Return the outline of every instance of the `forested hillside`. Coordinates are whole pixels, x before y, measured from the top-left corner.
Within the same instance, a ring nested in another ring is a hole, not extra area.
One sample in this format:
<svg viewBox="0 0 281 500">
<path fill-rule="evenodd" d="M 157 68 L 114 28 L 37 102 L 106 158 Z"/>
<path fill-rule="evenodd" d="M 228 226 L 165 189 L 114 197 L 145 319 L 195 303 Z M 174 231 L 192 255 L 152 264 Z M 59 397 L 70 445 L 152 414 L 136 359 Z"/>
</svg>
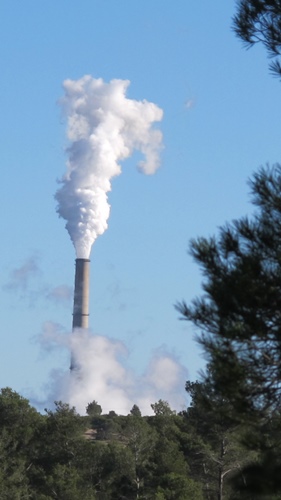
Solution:
<svg viewBox="0 0 281 500">
<path fill-rule="evenodd" d="M 43 500 L 94 500 L 140 499 L 209 500 L 241 498 L 237 486 L 243 479 L 242 469 L 249 463 L 259 462 L 259 451 L 253 452 L 243 440 L 244 426 L 225 413 L 228 404 L 214 394 L 208 384 L 187 381 L 186 389 L 191 397 L 189 409 L 178 414 L 172 410 L 167 402 L 160 400 L 152 405 L 154 416 L 143 416 L 135 404 L 127 416 L 117 415 L 114 411 L 104 414 L 97 402 L 93 401 L 87 406 L 87 416 L 79 416 L 74 409 L 61 402 L 55 402 L 55 410 L 46 410 L 44 414 L 38 413 L 27 400 L 9 388 L 2 389 L 0 395 L 0 500 L 22 500 L 26 499 Z M 280 419 L 267 423 L 267 440 L 277 440 L 280 435 Z"/>
</svg>

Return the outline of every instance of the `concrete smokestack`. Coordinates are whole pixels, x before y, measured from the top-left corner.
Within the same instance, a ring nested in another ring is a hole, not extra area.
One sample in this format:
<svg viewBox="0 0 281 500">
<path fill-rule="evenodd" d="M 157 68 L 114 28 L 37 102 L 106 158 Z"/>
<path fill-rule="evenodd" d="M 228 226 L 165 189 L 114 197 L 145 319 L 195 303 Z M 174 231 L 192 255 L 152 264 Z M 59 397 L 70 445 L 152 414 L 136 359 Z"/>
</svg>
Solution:
<svg viewBox="0 0 281 500">
<path fill-rule="evenodd" d="M 88 259 L 76 258 L 75 279 L 74 299 L 73 312 L 73 322 L 72 326 L 73 330 L 76 328 L 88 328 L 89 324 L 89 292 L 90 270 L 90 260 Z"/>
<path fill-rule="evenodd" d="M 89 293 L 90 271 L 90 259 L 76 258 L 75 275 L 74 301 L 73 308 L 73 315 L 72 332 L 77 328 L 82 328 L 87 329 L 89 326 Z M 71 360 L 71 364 L 70 368 L 71 370 L 79 368 L 75 362 L 75 361 L 72 355 Z"/>
</svg>

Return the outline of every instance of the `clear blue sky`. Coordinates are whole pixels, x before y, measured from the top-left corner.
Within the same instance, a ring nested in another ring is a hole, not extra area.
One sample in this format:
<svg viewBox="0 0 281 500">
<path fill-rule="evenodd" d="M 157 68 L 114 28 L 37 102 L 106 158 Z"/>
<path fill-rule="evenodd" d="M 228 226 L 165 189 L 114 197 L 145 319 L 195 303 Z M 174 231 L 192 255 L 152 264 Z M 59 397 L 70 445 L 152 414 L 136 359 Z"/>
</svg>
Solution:
<svg viewBox="0 0 281 500">
<path fill-rule="evenodd" d="M 111 210 L 108 229 L 94 244 L 91 256 L 91 280 L 90 321 L 92 333 L 123 343 L 128 353 L 121 362 L 127 371 L 124 376 L 143 377 L 152 357 L 168 356 L 186 369 L 185 378 L 196 379 L 204 361 L 193 338 L 193 328 L 180 321 L 173 305 L 178 299 L 189 301 L 200 292 L 201 274 L 187 252 L 189 238 L 212 235 L 225 222 L 251 212 L 248 194 L 247 178 L 262 164 L 279 162 L 280 158 L 281 83 L 269 75 L 267 57 L 261 47 L 246 51 L 231 30 L 231 18 L 235 11 L 235 1 L 161 0 L 67 0 L 44 2 L 9 0 L 0 5 L 1 121 L 1 229 L 2 239 L 1 266 L 1 326 L 0 373 L 1 387 L 9 386 L 27 397 L 47 401 L 50 397 L 50 384 L 58 370 L 67 373 L 69 364 L 69 350 L 58 348 L 57 341 L 42 343 L 42 331 L 70 332 L 71 328 L 75 252 L 62 220 L 57 217 L 54 197 L 58 180 L 65 170 L 66 127 L 57 101 L 63 96 L 62 83 L 66 78 L 77 79 L 86 74 L 109 81 L 114 78 L 130 79 L 128 98 L 155 102 L 165 113 L 160 126 L 164 137 L 161 167 L 154 176 L 143 176 L 135 168 L 139 155 L 134 155 L 123 163 L 123 174 L 114 180 L 109 199 Z"/>
</svg>

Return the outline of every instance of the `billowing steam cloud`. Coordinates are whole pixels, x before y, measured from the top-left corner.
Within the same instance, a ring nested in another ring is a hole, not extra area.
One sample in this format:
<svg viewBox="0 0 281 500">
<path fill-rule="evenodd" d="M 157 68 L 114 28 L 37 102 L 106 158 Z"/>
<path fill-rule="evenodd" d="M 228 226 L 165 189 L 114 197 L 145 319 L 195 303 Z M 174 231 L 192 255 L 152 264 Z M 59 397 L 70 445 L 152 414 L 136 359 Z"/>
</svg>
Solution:
<svg viewBox="0 0 281 500">
<path fill-rule="evenodd" d="M 67 135 L 70 142 L 68 149 L 67 171 L 62 180 L 62 185 L 55 195 L 58 205 L 57 210 L 60 216 L 66 220 L 66 227 L 76 250 L 77 258 L 89 258 L 91 247 L 96 238 L 106 230 L 110 209 L 107 199 L 107 194 L 111 189 L 111 179 L 121 173 L 120 161 L 129 157 L 137 149 L 145 156 L 138 166 L 144 174 L 153 174 L 159 166 L 159 151 L 161 147 L 162 135 L 160 131 L 153 128 L 153 123 L 162 120 L 163 113 L 161 109 L 151 102 L 131 100 L 125 97 L 130 81 L 115 79 L 106 84 L 101 78 L 95 79 L 87 75 L 78 80 L 65 80 L 63 85 L 66 96 L 60 101 L 68 123 Z"/>
<path fill-rule="evenodd" d="M 94 335 L 89 331 L 77 329 L 73 335 L 66 334 L 59 325 L 49 322 L 44 325 L 40 340 L 41 344 L 45 351 L 53 349 L 66 349 L 72 353 L 80 366 L 79 375 L 74 377 L 71 371 L 53 372 L 53 385 L 49 399 L 51 405 L 54 400 L 62 400 L 75 407 L 80 414 L 85 414 L 85 410 L 88 403 L 95 400 L 101 405 L 104 413 L 114 410 L 119 414 L 128 414 L 133 404 L 137 404 L 144 414 L 152 414 L 151 404 L 161 399 L 167 400 L 173 409 L 180 410 L 186 407 L 186 395 L 184 388 L 187 377 L 187 371 L 179 362 L 177 358 L 161 349 L 155 351 L 144 373 L 139 377 L 130 369 L 126 365 L 128 354 L 127 348 L 122 342 L 99 335 Z"/>
</svg>

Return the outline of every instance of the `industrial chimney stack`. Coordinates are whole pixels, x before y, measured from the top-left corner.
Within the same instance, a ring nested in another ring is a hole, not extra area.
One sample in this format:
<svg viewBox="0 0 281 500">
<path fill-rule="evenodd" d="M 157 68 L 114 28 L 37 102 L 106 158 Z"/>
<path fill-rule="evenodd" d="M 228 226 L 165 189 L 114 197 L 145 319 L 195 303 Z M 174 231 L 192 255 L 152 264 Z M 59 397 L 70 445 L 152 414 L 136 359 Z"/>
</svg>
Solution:
<svg viewBox="0 0 281 500">
<path fill-rule="evenodd" d="M 73 315 L 72 332 L 77 328 L 82 328 L 87 329 L 89 325 L 89 292 L 90 270 L 90 259 L 76 258 L 75 277 L 74 301 L 73 308 Z M 72 355 L 71 360 L 70 370 L 78 369 L 78 367 Z"/>
</svg>

